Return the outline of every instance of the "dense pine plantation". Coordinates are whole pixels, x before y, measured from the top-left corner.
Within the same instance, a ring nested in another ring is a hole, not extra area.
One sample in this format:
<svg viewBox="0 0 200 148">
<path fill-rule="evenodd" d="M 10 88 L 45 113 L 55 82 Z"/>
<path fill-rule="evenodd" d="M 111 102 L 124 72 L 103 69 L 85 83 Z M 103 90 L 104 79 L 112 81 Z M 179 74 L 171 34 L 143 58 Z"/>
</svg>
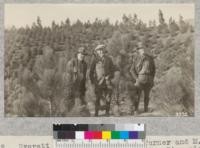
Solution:
<svg viewBox="0 0 200 148">
<path fill-rule="evenodd" d="M 78 19 L 75 23 L 71 23 L 69 18 L 59 24 L 52 20 L 52 25 L 48 27 L 42 25 L 42 21 L 39 16 L 34 23 L 30 26 L 18 28 L 13 27 L 5 30 L 5 116 L 93 116 L 95 96 L 88 78 L 87 85 L 86 99 L 88 103 L 87 107 L 80 106 L 77 98 L 75 106 L 72 110 L 68 110 L 68 99 L 70 92 L 70 83 L 66 69 L 67 62 L 73 57 L 80 46 L 86 47 L 87 52 L 91 54 L 85 58 L 90 66 L 90 59 L 93 54 L 93 50 L 97 44 L 102 43 L 107 45 L 108 54 L 111 56 L 116 66 L 116 71 L 113 83 L 116 89 L 113 93 L 111 116 L 126 116 L 130 115 L 131 101 L 135 97 L 130 97 L 131 78 L 128 74 L 129 68 L 134 58 L 134 53 L 132 52 L 138 41 L 142 41 L 145 46 L 150 50 L 155 59 L 156 67 L 156 73 L 155 84 L 151 94 L 150 107 L 154 110 L 145 114 L 141 114 L 141 116 L 174 116 L 178 113 L 185 113 L 188 115 L 193 115 L 194 109 L 194 27 L 193 20 L 185 20 L 181 15 L 178 22 L 174 22 L 173 17 L 166 21 L 160 9 L 158 15 L 158 20 L 152 20 L 147 24 L 138 18 L 136 14 L 127 16 L 123 14 L 122 20 L 113 24 L 108 20 L 95 19 L 94 22 L 82 22 Z"/>
</svg>

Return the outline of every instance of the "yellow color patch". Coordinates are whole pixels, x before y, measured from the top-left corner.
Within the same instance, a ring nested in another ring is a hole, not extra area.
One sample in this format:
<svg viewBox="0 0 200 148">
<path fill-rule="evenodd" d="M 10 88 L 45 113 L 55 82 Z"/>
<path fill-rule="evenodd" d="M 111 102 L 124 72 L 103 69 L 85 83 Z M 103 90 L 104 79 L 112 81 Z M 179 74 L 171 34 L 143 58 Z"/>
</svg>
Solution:
<svg viewBox="0 0 200 148">
<path fill-rule="evenodd" d="M 111 132 L 109 131 L 102 131 L 102 139 L 111 139 Z"/>
</svg>

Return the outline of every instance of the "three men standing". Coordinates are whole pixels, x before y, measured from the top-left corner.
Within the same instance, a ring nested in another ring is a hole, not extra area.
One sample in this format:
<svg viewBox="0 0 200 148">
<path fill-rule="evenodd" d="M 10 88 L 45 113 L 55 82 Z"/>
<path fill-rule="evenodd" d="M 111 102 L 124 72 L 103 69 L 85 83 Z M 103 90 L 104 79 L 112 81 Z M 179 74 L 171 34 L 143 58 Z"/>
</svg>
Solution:
<svg viewBox="0 0 200 148">
<path fill-rule="evenodd" d="M 89 72 L 89 77 L 94 88 L 95 93 L 96 97 L 95 108 L 95 116 L 98 116 L 101 107 L 100 100 L 103 100 L 107 103 L 105 108 L 107 117 L 109 115 L 113 86 L 110 80 L 114 77 L 115 67 L 112 60 L 106 53 L 106 49 L 105 45 L 98 45 L 95 49 L 95 54 L 92 58 L 92 60 Z M 135 81 L 135 85 L 137 93 L 137 98 L 134 102 L 135 109 L 135 113 L 137 116 L 138 111 L 141 93 L 144 92 L 144 111 L 148 113 L 148 106 L 150 98 L 149 97 L 150 92 L 154 84 L 155 70 L 155 65 L 154 61 L 152 57 L 146 53 L 146 50 L 142 43 L 140 42 L 137 47 L 138 54 L 131 67 L 130 72 L 132 76 Z M 87 65 L 84 59 L 86 53 L 85 48 L 82 47 L 78 49 L 77 56 L 68 62 L 68 72 L 72 81 L 71 102 L 70 108 L 74 106 L 75 98 L 79 98 L 81 102 L 81 105 L 86 105 L 85 97 L 86 87 L 86 81 Z"/>
</svg>

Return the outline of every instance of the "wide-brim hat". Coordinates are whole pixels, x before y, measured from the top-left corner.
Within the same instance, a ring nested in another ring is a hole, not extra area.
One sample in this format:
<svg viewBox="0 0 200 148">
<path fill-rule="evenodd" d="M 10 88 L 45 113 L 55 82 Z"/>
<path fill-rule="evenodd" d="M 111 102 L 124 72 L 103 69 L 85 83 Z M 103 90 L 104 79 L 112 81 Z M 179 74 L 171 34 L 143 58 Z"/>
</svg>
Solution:
<svg viewBox="0 0 200 148">
<path fill-rule="evenodd" d="M 119 54 L 123 56 L 127 55 L 127 52 L 123 49 L 119 51 Z"/>
<path fill-rule="evenodd" d="M 94 50 L 96 51 L 101 50 L 104 52 L 106 52 L 106 46 L 103 44 L 100 44 L 99 46 L 98 44 Z"/>
<path fill-rule="evenodd" d="M 132 53 L 134 53 L 140 50 L 142 50 L 146 53 L 149 53 L 148 49 L 146 48 L 143 42 L 138 42 L 137 44 L 132 51 Z"/>
<path fill-rule="evenodd" d="M 83 47 L 81 47 L 79 48 L 77 53 L 80 53 L 84 55 L 88 55 L 88 53 L 87 53 L 85 48 Z"/>
<path fill-rule="evenodd" d="M 143 43 L 144 42 L 138 42 L 136 49 L 138 50 L 143 49 L 145 49 L 145 47 Z"/>
<path fill-rule="evenodd" d="M 152 54 L 151 50 L 144 45 L 144 43 L 140 42 L 138 43 L 136 49 L 137 47 L 137 51 L 142 50 L 143 50 L 145 54 L 152 55 Z"/>
</svg>

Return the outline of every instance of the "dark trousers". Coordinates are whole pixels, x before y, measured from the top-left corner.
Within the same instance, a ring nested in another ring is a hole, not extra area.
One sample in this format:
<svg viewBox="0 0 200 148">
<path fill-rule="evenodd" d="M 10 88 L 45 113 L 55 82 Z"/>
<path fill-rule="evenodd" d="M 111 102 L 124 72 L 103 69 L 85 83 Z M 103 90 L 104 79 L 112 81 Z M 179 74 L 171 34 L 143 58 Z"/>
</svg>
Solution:
<svg viewBox="0 0 200 148">
<path fill-rule="evenodd" d="M 70 90 L 69 98 L 68 96 L 69 100 L 68 105 L 68 111 L 69 111 L 73 108 L 75 104 L 75 100 L 76 98 L 80 99 L 80 105 L 86 105 L 85 96 L 85 89 L 79 89 L 76 87 L 77 88 L 73 87 L 75 88 L 71 87 L 73 88 Z"/>
<path fill-rule="evenodd" d="M 100 105 L 100 101 L 101 99 L 106 100 L 106 115 L 109 115 L 110 107 L 111 100 L 112 90 L 107 88 L 106 86 L 102 86 L 96 85 L 95 88 L 96 101 L 95 104 L 95 116 L 98 116 L 98 113 L 101 106 Z"/>
<path fill-rule="evenodd" d="M 144 92 L 144 111 L 147 112 L 148 112 L 148 108 L 150 97 L 149 97 L 151 89 L 152 89 L 152 85 L 150 84 L 145 84 L 141 85 L 141 86 L 136 88 L 137 96 L 136 100 L 135 101 L 135 111 L 138 111 L 140 99 L 141 97 L 141 93 Z"/>
</svg>

